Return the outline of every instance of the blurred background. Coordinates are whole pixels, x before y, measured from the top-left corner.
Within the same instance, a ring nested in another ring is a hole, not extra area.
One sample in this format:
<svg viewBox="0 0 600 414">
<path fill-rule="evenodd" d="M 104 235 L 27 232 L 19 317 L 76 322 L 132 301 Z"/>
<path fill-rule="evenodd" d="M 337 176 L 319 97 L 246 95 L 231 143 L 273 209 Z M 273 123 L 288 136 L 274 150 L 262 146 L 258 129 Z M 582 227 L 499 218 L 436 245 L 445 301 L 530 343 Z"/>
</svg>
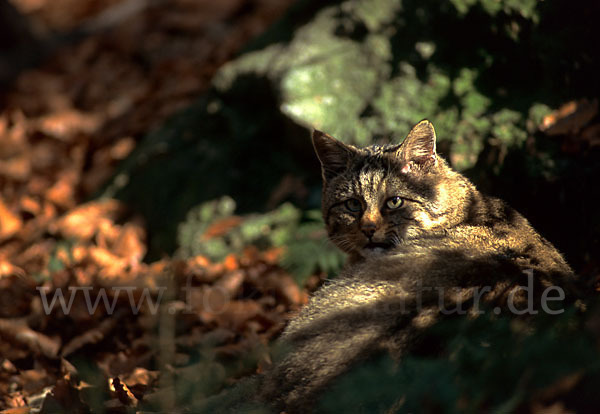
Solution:
<svg viewBox="0 0 600 414">
<path fill-rule="evenodd" d="M 208 397 L 271 364 L 270 346 L 289 318 L 307 302 L 309 293 L 340 269 L 345 258 L 327 242 L 320 216 L 320 169 L 309 138 L 313 127 L 353 144 L 400 142 L 415 123 L 426 117 L 437 127 L 438 152 L 486 193 L 504 198 L 564 253 L 590 293 L 596 292 L 600 268 L 600 216 L 595 212 L 600 199 L 599 34 L 600 2 L 577 0 L 345 0 L 0 0 L 0 408 L 16 412 L 197 412 Z M 508 412 L 594 412 L 600 324 L 592 311 L 583 317 L 570 313 L 559 323 L 547 323 L 537 333 L 499 323 L 496 331 L 481 323 L 460 328 L 440 357 L 417 355 L 406 364 L 425 378 L 418 385 L 409 371 L 386 379 L 390 389 L 413 384 L 398 412 L 464 412 L 464 406 L 479 413 L 501 408 Z M 383 375 L 380 365 L 342 387 L 330 406 L 367 387 L 361 381 Z M 363 398 L 377 411 L 394 402 L 372 393 Z M 474 360 L 488 364 L 487 372 L 473 372 Z M 479 349 L 490 340 L 499 348 Z M 478 391 L 465 400 L 465 388 Z M 148 300 L 161 302 L 156 311 Z"/>
</svg>

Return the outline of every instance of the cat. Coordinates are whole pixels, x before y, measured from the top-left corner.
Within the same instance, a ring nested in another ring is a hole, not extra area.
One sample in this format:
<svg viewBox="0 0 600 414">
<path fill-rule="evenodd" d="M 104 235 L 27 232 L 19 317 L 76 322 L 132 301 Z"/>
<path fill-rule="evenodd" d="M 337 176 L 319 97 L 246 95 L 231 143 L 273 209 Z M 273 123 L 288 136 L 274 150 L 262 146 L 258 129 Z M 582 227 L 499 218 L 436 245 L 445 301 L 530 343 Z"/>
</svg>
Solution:
<svg viewBox="0 0 600 414">
<path fill-rule="evenodd" d="M 414 126 L 401 145 L 374 145 L 361 149 L 345 144 L 318 130 L 313 131 L 313 146 L 321 163 L 323 184 L 322 205 L 323 217 L 330 240 L 348 255 L 348 262 L 340 274 L 318 290 L 297 317 L 291 320 L 279 341 L 288 351 L 260 380 L 258 400 L 268 404 L 278 412 L 295 413 L 312 412 L 321 396 L 334 381 L 358 363 L 384 351 L 398 361 L 418 343 L 421 332 L 445 315 L 445 309 L 457 309 L 477 315 L 479 300 L 519 313 L 527 306 L 533 306 L 527 292 L 534 291 L 535 309 L 539 309 L 540 301 L 553 288 L 553 300 L 565 299 L 556 286 L 567 287 L 576 277 L 560 253 L 531 227 L 527 220 L 501 200 L 481 194 L 469 180 L 451 168 L 436 152 L 436 135 L 432 124 L 425 120 Z M 529 290 L 522 288 L 530 282 Z"/>
</svg>

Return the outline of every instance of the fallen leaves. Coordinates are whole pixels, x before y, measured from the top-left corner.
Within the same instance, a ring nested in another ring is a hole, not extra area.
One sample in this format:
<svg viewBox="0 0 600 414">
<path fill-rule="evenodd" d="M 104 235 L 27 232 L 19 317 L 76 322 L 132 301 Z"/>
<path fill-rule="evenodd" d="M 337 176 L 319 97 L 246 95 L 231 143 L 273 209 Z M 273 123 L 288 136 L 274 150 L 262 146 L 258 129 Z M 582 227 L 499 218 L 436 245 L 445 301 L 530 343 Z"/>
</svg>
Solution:
<svg viewBox="0 0 600 414">
<path fill-rule="evenodd" d="M 571 101 L 564 104 L 559 108 L 543 118 L 540 130 L 549 136 L 559 136 L 563 137 L 562 144 L 562 149 L 565 153 L 576 154 L 594 147 L 600 146 L 600 123 L 591 122 L 598 116 L 598 99 L 590 100 L 582 99 L 578 101 Z"/>
<path fill-rule="evenodd" d="M 120 311 L 117 315 L 112 315 L 112 317 L 103 320 L 95 327 L 82 333 L 82 334 L 71 339 L 61 350 L 61 356 L 66 357 L 76 351 L 89 344 L 96 344 L 102 340 L 116 328 L 120 318 L 124 316 L 124 312 Z"/>
<path fill-rule="evenodd" d="M 117 164 L 131 153 L 141 137 L 208 87 L 212 74 L 252 36 L 265 28 L 292 2 L 271 1 L 249 2 L 242 0 L 216 2 L 177 0 L 155 2 L 118 16 L 126 6 L 142 3 L 128 0 L 75 1 L 15 0 L 15 4 L 43 29 L 60 32 L 82 26 L 95 34 L 63 47 L 41 67 L 23 72 L 2 98 L 0 114 L 0 409 L 9 412 L 121 412 L 150 402 L 157 395 L 156 407 L 164 407 L 163 401 L 177 402 L 177 381 L 206 380 L 214 391 L 236 372 L 225 365 L 232 356 L 248 359 L 257 348 L 263 349 L 259 362 L 265 364 L 264 345 L 280 331 L 291 312 L 297 311 L 307 297 L 277 265 L 281 250 L 251 250 L 215 263 L 201 255 L 185 260 L 166 257 L 146 264 L 147 238 L 143 221 L 131 213 L 123 203 L 113 199 L 88 200 L 111 177 Z M 216 239 L 243 221 L 242 217 L 231 217 L 215 223 L 202 237 Z M 256 371 L 256 364 L 245 366 L 246 372 Z M 166 348 L 174 352 L 165 360 Z M 276 304 L 283 297 L 286 305 Z"/>
<path fill-rule="evenodd" d="M 50 358 L 54 358 L 58 355 L 58 351 L 60 347 L 60 341 L 49 337 L 39 332 L 30 329 L 25 319 L 0 319 L 0 336 L 9 341 L 13 341 L 18 344 L 26 346 L 29 350 L 38 355 L 40 354 Z"/>
<path fill-rule="evenodd" d="M 10 238 L 16 234 L 21 228 L 23 224 L 21 219 L 8 208 L 0 197 L 0 242 Z"/>
<path fill-rule="evenodd" d="M 148 370 L 160 360 L 160 348 L 155 348 L 152 342 L 159 341 L 150 333 L 166 323 L 163 315 L 183 328 L 173 340 L 176 367 L 188 366 L 190 359 L 188 353 L 206 347 L 213 347 L 216 358 L 245 358 L 266 344 L 281 330 L 290 314 L 306 302 L 307 296 L 276 263 L 280 252 L 249 249 L 240 256 L 229 255 L 221 262 L 215 263 L 200 255 L 186 260 L 163 260 L 147 264 L 142 261 L 145 250 L 144 229 L 133 221 L 117 224 L 124 213 L 121 205 L 112 199 L 84 204 L 50 222 L 48 234 L 54 235 L 49 244 L 37 244 L 39 251 L 18 257 L 26 270 L 32 266 L 28 259 L 47 258 L 41 267 L 43 281 L 35 295 L 31 293 L 30 273 L 6 261 L 1 264 L 5 277 L 0 280 L 0 295 L 4 291 L 12 299 L 1 302 L 0 311 L 21 296 L 29 300 L 13 318 L 0 318 L 0 351 L 4 341 L 12 347 L 2 368 L 12 376 L 19 377 L 17 389 L 7 391 L 7 397 L 0 401 L 2 408 L 16 408 L 24 396 L 33 396 L 52 385 L 37 401 L 42 405 L 42 412 L 88 405 L 75 382 L 67 381 L 58 374 L 52 374 L 44 365 L 25 371 L 11 363 L 26 355 L 53 360 L 84 356 L 92 362 L 97 358 L 97 367 L 112 384 L 111 399 L 105 401 L 105 408 L 112 410 L 125 406 L 135 406 L 157 391 L 159 372 Z M 192 371 L 175 369 L 175 379 L 188 378 Z M 33 379 L 34 373 L 48 380 L 42 384 Z M 214 369 L 223 371 L 222 362 L 213 361 Z M 87 391 L 101 393 L 96 384 Z M 269 359 L 268 355 L 262 355 L 262 367 Z M 22 388 L 26 383 L 34 386 L 31 390 Z M 66 245 L 59 239 L 70 239 Z"/>
<path fill-rule="evenodd" d="M 80 241 L 86 241 L 91 240 L 96 235 L 101 238 L 114 238 L 114 231 L 112 223 L 120 212 L 122 212 L 123 207 L 117 200 L 102 200 L 81 205 L 59 218 L 50 226 L 50 230 L 65 238 L 74 238 Z"/>
<path fill-rule="evenodd" d="M 571 101 L 564 104 L 557 110 L 544 117 L 540 129 L 548 135 L 560 135 L 572 133 L 577 133 L 591 121 L 598 113 L 598 103 L 597 99 L 590 101 L 583 99 L 579 101 Z"/>
</svg>

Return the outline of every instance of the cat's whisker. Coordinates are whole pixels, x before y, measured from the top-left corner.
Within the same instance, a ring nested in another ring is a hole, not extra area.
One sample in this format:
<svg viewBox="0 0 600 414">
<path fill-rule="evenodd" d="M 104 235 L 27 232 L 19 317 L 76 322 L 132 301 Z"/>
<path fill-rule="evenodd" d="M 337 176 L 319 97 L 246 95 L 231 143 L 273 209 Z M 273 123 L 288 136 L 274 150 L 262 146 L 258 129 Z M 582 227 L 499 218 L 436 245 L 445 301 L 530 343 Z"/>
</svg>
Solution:
<svg viewBox="0 0 600 414">
<path fill-rule="evenodd" d="M 353 246 L 352 242 L 345 237 L 344 236 L 340 236 L 332 235 L 331 237 L 330 235 L 330 240 L 335 244 L 342 250 L 346 252 L 350 252 L 354 250 L 354 246 Z"/>
</svg>

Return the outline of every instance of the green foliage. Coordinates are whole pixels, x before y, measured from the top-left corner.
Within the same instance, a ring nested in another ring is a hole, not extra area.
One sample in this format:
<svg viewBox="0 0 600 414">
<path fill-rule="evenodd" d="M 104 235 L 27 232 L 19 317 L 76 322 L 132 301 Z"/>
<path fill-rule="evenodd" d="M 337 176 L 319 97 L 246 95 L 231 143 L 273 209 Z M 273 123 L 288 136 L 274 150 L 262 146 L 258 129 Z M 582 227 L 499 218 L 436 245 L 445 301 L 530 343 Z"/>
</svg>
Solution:
<svg viewBox="0 0 600 414">
<path fill-rule="evenodd" d="M 322 10 L 308 23 L 298 30 L 286 48 L 276 45 L 245 55 L 222 70 L 215 79 L 216 88 L 226 90 L 236 78 L 250 72 L 270 77 L 281 92 L 281 108 L 283 113 L 304 125 L 322 129 L 347 142 L 365 145 L 380 137 L 397 141 L 419 120 L 427 117 L 434 122 L 440 139 L 451 144 L 450 160 L 457 169 L 464 170 L 473 167 L 485 146 L 490 145 L 501 150 L 522 145 L 527 134 L 527 125 L 539 121 L 535 100 L 544 99 L 542 84 L 549 81 L 524 67 L 523 59 L 538 62 L 528 51 L 535 50 L 537 39 L 530 35 L 540 20 L 540 3 L 534 0 L 453 0 L 446 3 L 409 1 L 349 0 Z"/>
<path fill-rule="evenodd" d="M 474 413 L 485 404 L 491 404 L 500 412 L 510 412 L 515 410 L 517 404 L 541 389 L 548 387 L 566 375 L 575 373 L 583 369 L 593 371 L 600 368 L 600 363 L 594 362 L 597 351 L 591 337 L 581 333 L 583 318 L 574 308 L 559 317 L 546 315 L 540 316 L 536 322 L 498 318 L 483 317 L 474 321 L 464 320 L 456 323 L 459 334 L 448 345 L 450 363 L 456 366 L 462 395 L 467 393 Z M 507 401 L 515 405 L 507 408 Z M 452 324 L 443 329 L 453 329 Z"/>
<path fill-rule="evenodd" d="M 340 270 L 345 259 L 344 255 L 328 241 L 322 220 L 320 211 L 312 210 L 306 213 L 306 221 L 298 225 L 294 232 L 290 232 L 288 238 L 281 244 L 287 247 L 281 264 L 295 276 L 297 282 L 301 285 L 305 282 L 307 278 L 317 270 L 323 271 L 332 277 Z"/>
<path fill-rule="evenodd" d="M 537 11 L 537 0 L 454 0 L 449 0 L 460 13 L 464 15 L 473 7 L 479 5 L 487 14 L 494 16 L 501 12 L 509 15 L 514 14 L 537 21 L 539 19 L 539 15 Z"/>
<path fill-rule="evenodd" d="M 180 225 L 178 236 L 179 249 L 178 254 L 183 257 L 189 257 L 197 255 L 204 255 L 215 261 L 222 261 L 229 253 L 240 253 L 245 246 L 253 245 L 261 249 L 283 245 L 289 237 L 289 233 L 298 225 L 301 212 L 290 204 L 285 204 L 269 213 L 248 215 L 242 219 L 240 223 L 224 229 L 224 234 L 220 234 L 216 237 L 207 237 L 206 232 L 212 226 L 218 225 L 225 219 L 232 217 L 236 207 L 235 201 L 227 195 L 219 199 L 200 204 L 189 211 L 185 222 Z"/>
<path fill-rule="evenodd" d="M 306 278 L 318 270 L 333 274 L 340 269 L 344 259 L 342 254 L 328 242 L 319 210 L 312 210 L 304 214 L 299 209 L 288 203 L 282 205 L 269 213 L 245 215 L 230 228 L 225 227 L 224 232 L 217 237 L 207 237 L 206 232 L 213 226 L 217 226 L 233 216 L 236 206 L 232 198 L 226 196 L 219 199 L 203 203 L 190 210 L 184 223 L 180 225 L 178 235 L 179 250 L 178 255 L 185 258 L 197 255 L 204 255 L 215 261 L 219 261 L 232 252 L 238 254 L 246 247 L 252 245 L 262 250 L 274 247 L 283 247 L 285 252 L 281 264 L 293 274 L 299 285 L 303 284 Z"/>
</svg>

